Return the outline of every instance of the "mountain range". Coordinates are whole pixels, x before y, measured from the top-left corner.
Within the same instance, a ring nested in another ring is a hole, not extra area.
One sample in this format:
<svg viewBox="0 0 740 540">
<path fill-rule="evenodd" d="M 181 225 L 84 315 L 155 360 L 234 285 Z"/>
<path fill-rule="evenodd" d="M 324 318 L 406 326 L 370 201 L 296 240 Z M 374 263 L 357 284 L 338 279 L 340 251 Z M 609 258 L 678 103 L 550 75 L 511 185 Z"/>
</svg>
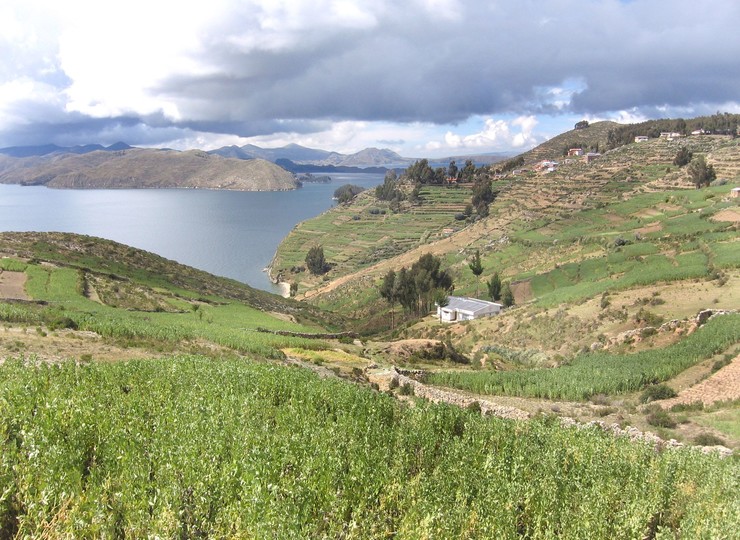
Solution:
<svg viewBox="0 0 740 540">
<path fill-rule="evenodd" d="M 420 158 L 404 157 L 389 149 L 367 148 L 351 154 L 345 154 L 325 150 L 309 148 L 295 144 L 290 144 L 276 148 L 264 148 L 250 144 L 242 146 L 230 145 L 206 152 L 223 157 L 243 160 L 260 159 L 276 163 L 293 172 L 317 172 L 350 171 L 354 169 L 383 168 L 405 168 Z M 97 144 L 81 145 L 69 147 L 63 147 L 52 144 L 36 146 L 14 146 L 0 149 L 0 155 L 18 158 L 35 157 L 68 154 L 76 154 L 80 155 L 98 151 L 105 152 L 113 152 L 134 148 L 123 142 L 118 142 L 107 147 Z M 468 159 L 472 160 L 478 165 L 493 163 L 511 157 L 511 153 L 486 153 L 488 154 L 453 156 L 429 160 L 432 166 L 447 166 L 452 159 L 462 163 Z"/>
</svg>

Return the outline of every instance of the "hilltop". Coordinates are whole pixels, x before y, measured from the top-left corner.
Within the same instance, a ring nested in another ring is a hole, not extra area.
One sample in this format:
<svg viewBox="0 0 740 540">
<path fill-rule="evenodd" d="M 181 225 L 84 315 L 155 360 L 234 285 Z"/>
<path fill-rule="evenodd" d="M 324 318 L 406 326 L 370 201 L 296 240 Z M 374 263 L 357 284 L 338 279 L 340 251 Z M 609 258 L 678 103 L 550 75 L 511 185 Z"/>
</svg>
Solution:
<svg viewBox="0 0 740 540">
<path fill-rule="evenodd" d="M 194 150 L 183 152 L 168 150 L 129 148 L 118 150 L 96 150 L 84 153 L 62 152 L 50 153 L 40 156 L 14 157 L 0 154 L 0 183 L 14 183 L 26 185 L 42 185 L 55 188 L 94 189 L 107 188 L 191 188 L 254 191 L 293 190 L 299 185 L 293 174 L 268 161 L 259 159 L 249 160 L 231 159 Z"/>
</svg>

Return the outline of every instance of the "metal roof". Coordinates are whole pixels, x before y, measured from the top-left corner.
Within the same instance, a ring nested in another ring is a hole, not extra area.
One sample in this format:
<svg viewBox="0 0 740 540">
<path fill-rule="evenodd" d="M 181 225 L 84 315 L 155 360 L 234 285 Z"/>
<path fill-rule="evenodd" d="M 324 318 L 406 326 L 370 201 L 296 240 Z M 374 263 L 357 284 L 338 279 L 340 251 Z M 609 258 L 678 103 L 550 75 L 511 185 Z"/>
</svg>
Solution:
<svg viewBox="0 0 740 540">
<path fill-rule="evenodd" d="M 455 310 L 469 312 L 474 314 L 479 311 L 492 307 L 502 308 L 502 304 L 472 298 L 451 296 L 448 298 L 449 304 L 442 309 Z"/>
</svg>

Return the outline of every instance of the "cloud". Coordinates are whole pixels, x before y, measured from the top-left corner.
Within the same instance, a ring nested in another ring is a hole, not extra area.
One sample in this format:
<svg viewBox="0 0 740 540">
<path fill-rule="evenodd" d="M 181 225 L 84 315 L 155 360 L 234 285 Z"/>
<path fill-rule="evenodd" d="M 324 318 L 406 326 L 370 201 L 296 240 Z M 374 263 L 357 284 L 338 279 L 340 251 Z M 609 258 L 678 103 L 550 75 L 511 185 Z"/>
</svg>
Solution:
<svg viewBox="0 0 740 540">
<path fill-rule="evenodd" d="M 740 4 L 735 0 L 636 0 L 628 3 L 615 0 L 522 0 L 518 2 L 423 0 L 400 2 L 389 0 L 213 0 L 209 3 L 130 0 L 119 10 L 101 2 L 5 0 L 0 9 L 0 146 L 26 141 L 49 142 L 50 137 L 89 142 L 118 133 L 143 139 L 128 141 L 136 145 L 162 135 L 164 141 L 216 141 L 254 137 L 275 140 L 325 140 L 343 146 L 369 140 L 358 128 L 363 123 L 377 141 L 402 141 L 406 148 L 482 148 L 507 144 L 520 149 L 539 141 L 544 118 L 607 117 L 648 118 L 678 111 L 684 116 L 736 106 L 740 75 L 740 35 L 735 27 L 740 17 Z M 488 119 L 479 131 L 466 133 L 459 127 L 472 118 Z M 516 123 L 517 118 L 538 118 L 539 124 Z"/>
<path fill-rule="evenodd" d="M 428 145 L 429 149 L 437 152 L 441 150 L 478 152 L 483 151 L 501 151 L 511 149 L 528 149 L 543 141 L 533 134 L 538 122 L 534 116 L 521 116 L 510 121 L 498 120 L 491 118 L 485 119 L 483 129 L 477 132 L 466 135 L 461 135 L 448 131 L 444 137 L 444 144 L 434 140 Z"/>
</svg>

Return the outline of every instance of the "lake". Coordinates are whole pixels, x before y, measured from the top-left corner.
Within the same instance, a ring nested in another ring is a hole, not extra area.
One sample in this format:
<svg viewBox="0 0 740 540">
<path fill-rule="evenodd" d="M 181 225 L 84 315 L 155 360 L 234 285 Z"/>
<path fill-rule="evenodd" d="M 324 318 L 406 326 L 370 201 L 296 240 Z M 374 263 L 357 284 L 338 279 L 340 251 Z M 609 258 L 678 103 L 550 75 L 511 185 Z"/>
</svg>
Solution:
<svg viewBox="0 0 740 540">
<path fill-rule="evenodd" d="M 59 190 L 38 186 L 0 185 L 0 231 L 70 232 L 105 238 L 152 252 L 169 259 L 218 275 L 228 277 L 267 291 L 278 292 L 263 270 L 270 262 L 281 240 L 300 222 L 320 214 L 333 206 L 332 196 L 336 188 L 348 182 L 368 189 L 383 182 L 383 174 L 352 173 L 348 174 L 331 174 L 331 183 L 306 183 L 299 190 L 283 192 L 249 192 L 179 189 L 101 190 Z"/>
</svg>

